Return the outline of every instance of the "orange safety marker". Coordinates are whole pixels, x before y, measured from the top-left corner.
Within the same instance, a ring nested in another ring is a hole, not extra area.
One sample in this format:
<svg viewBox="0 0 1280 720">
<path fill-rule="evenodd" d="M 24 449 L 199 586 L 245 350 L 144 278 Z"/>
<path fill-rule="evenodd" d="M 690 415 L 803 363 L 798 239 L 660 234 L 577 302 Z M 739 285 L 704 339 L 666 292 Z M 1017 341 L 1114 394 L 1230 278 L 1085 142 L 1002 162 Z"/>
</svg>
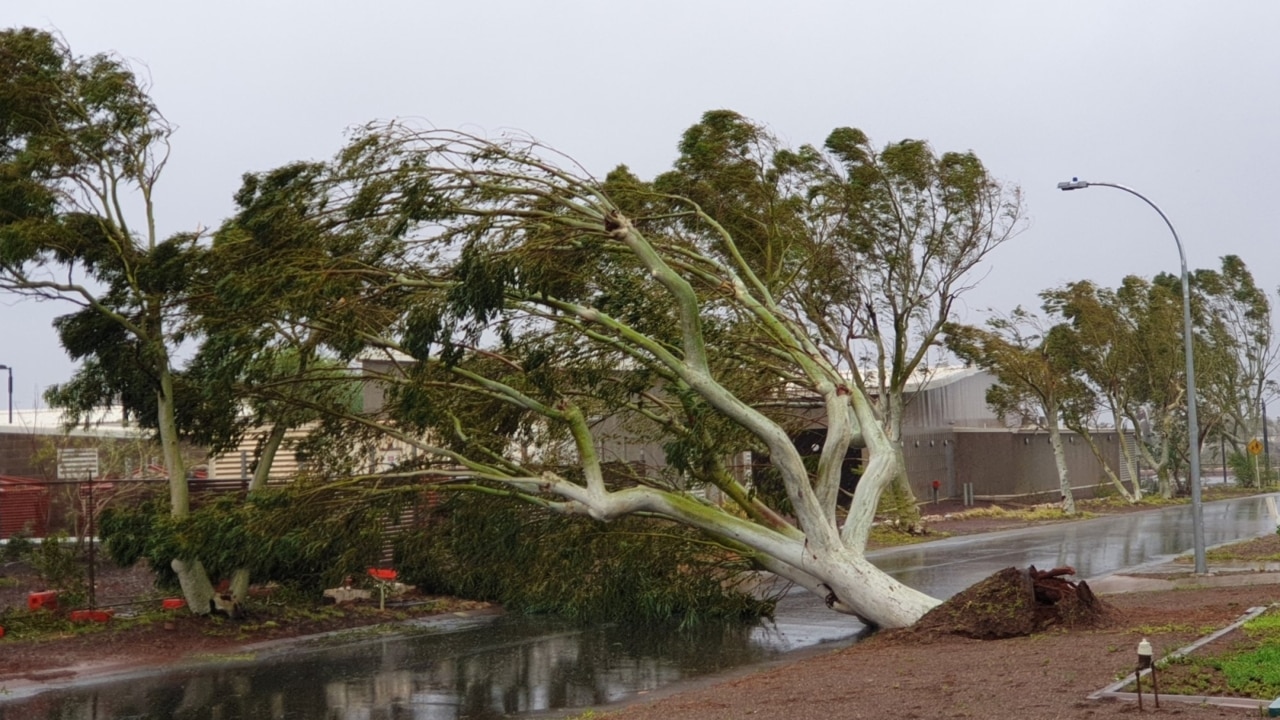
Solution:
<svg viewBox="0 0 1280 720">
<path fill-rule="evenodd" d="M 56 610 L 58 606 L 56 591 L 44 591 L 38 592 L 28 593 L 28 608 L 30 611 L 45 610 Z"/>
</svg>

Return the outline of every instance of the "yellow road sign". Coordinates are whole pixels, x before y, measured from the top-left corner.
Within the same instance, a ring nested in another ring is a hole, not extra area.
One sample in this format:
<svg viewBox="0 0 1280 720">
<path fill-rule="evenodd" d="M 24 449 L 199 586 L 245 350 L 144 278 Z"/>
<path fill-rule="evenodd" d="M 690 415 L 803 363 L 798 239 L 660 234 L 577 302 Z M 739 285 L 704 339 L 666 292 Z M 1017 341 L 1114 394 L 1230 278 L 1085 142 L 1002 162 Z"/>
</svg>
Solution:
<svg viewBox="0 0 1280 720">
<path fill-rule="evenodd" d="M 1262 453 L 1262 444 L 1256 437 L 1248 443 L 1247 448 L 1249 453 L 1256 456 Z"/>
</svg>

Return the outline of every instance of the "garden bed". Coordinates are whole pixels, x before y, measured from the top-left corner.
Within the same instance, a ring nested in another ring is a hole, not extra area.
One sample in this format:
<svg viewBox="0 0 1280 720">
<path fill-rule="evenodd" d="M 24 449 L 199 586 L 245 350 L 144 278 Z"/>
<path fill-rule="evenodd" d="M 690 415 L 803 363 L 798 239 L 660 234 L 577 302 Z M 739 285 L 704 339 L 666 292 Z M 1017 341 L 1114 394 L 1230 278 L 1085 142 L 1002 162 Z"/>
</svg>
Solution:
<svg viewBox="0 0 1280 720">
<path fill-rule="evenodd" d="M 1241 620 L 1220 632 L 1157 663 L 1159 690 L 1163 696 L 1183 696 L 1251 699 L 1267 705 L 1280 696 L 1280 608 L 1273 606 L 1246 614 Z M 1135 692 L 1138 688 L 1131 681 L 1122 688 L 1123 692 Z M 1144 691 L 1150 693 L 1153 685 L 1149 677 L 1144 677 Z"/>
</svg>

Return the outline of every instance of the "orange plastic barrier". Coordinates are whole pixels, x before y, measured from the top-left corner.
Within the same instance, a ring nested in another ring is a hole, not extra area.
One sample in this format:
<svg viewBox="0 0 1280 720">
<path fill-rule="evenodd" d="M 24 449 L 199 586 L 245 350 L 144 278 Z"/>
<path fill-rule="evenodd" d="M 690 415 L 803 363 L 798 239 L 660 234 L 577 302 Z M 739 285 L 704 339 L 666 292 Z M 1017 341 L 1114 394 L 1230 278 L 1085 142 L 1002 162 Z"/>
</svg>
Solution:
<svg viewBox="0 0 1280 720">
<path fill-rule="evenodd" d="M 35 611 L 43 609 L 48 610 L 57 610 L 57 591 L 44 591 L 38 592 L 28 593 L 28 610 Z"/>
<path fill-rule="evenodd" d="M 115 610 L 75 610 L 70 613 L 70 619 L 74 622 L 92 622 L 105 623 L 112 619 Z"/>
</svg>

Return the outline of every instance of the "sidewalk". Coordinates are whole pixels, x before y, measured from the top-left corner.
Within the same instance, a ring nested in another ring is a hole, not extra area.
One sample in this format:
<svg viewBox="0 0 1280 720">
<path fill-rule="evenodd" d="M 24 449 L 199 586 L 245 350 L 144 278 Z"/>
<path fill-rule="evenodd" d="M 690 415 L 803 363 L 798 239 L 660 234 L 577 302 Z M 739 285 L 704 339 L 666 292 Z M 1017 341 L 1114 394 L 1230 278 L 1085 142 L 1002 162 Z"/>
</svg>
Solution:
<svg viewBox="0 0 1280 720">
<path fill-rule="evenodd" d="M 1188 563 L 1164 562 L 1157 564 L 1138 567 L 1088 580 L 1090 586 L 1097 594 L 1116 594 L 1138 592 L 1152 592 L 1196 588 L 1220 588 L 1280 584 L 1280 563 L 1245 562 L 1219 563 L 1209 568 L 1209 572 L 1204 575 L 1196 575 Z"/>
</svg>

